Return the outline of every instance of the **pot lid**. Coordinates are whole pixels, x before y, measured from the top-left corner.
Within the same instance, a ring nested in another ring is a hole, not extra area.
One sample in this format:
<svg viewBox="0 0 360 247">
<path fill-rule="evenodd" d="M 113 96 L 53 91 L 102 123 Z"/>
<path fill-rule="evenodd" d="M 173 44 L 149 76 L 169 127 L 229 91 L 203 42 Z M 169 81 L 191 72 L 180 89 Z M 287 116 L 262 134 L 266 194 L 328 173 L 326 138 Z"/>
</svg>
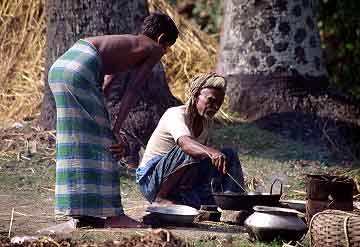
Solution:
<svg viewBox="0 0 360 247">
<path fill-rule="evenodd" d="M 302 214 L 302 213 L 294 209 L 283 208 L 279 207 L 261 206 L 255 206 L 253 207 L 254 211 L 258 212 L 274 214 L 283 215 L 295 215 Z"/>
</svg>

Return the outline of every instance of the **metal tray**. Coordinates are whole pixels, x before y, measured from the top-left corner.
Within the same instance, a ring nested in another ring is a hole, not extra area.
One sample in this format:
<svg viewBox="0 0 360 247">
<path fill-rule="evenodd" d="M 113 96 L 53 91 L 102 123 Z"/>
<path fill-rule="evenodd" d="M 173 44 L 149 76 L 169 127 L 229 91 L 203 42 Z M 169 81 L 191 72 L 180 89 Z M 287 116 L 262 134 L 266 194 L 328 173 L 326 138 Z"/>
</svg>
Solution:
<svg viewBox="0 0 360 247">
<path fill-rule="evenodd" d="M 152 225 L 189 225 L 193 224 L 195 217 L 199 215 L 199 211 L 196 209 L 188 206 L 182 205 L 172 205 L 170 206 L 152 206 L 148 207 L 146 211 L 149 213 L 145 218 L 148 219 L 148 223 Z"/>
</svg>

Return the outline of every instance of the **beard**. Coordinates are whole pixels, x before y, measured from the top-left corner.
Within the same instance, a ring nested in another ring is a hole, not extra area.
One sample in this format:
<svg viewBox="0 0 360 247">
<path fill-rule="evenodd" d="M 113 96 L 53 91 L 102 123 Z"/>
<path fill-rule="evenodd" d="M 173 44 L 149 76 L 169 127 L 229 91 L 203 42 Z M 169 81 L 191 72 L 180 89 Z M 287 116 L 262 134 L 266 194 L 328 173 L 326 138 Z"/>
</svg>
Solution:
<svg viewBox="0 0 360 247">
<path fill-rule="evenodd" d="M 204 119 L 209 120 L 213 119 L 217 111 L 212 110 L 205 108 L 201 115 L 201 117 L 206 118 Z"/>
</svg>

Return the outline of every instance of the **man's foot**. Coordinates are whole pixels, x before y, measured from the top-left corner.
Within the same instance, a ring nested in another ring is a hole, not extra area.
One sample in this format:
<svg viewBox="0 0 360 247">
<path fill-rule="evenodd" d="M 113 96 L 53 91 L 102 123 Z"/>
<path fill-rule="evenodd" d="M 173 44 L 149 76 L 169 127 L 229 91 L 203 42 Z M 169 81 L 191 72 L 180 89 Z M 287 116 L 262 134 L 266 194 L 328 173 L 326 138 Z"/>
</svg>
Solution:
<svg viewBox="0 0 360 247">
<path fill-rule="evenodd" d="M 105 220 L 105 224 L 104 227 L 107 228 L 143 228 L 147 226 L 125 215 L 120 215 L 122 216 L 117 216 L 109 217 Z"/>
</svg>

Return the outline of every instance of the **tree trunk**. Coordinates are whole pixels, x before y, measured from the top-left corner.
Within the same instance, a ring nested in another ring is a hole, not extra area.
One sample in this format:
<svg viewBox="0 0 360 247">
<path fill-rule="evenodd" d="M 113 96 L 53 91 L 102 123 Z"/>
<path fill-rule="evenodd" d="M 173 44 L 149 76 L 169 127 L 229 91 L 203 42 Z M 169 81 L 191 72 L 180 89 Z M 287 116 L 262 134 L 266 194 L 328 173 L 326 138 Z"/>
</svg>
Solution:
<svg viewBox="0 0 360 247">
<path fill-rule="evenodd" d="M 224 2 L 224 28 L 221 40 L 221 53 L 218 66 L 218 70 L 229 78 L 228 94 L 230 99 L 230 106 L 232 110 L 241 112 L 251 119 L 255 119 L 272 112 L 287 111 L 292 109 L 292 105 L 283 102 L 282 96 L 284 92 L 291 95 L 298 95 L 310 90 L 315 92 L 328 86 L 328 77 L 320 45 L 320 39 L 313 12 L 312 0 L 252 0 L 246 1 L 232 0 Z"/>
<path fill-rule="evenodd" d="M 56 117 L 55 105 L 53 97 L 47 82 L 47 72 L 55 60 L 79 39 L 85 37 L 109 34 L 136 33 L 139 31 L 144 17 L 149 14 L 146 0 L 136 0 L 131 1 L 121 0 L 116 1 L 104 0 L 83 0 L 79 1 L 65 0 L 48 0 L 46 8 L 47 10 L 47 42 L 45 76 L 45 88 L 41 114 L 39 124 L 45 128 L 50 129 L 54 129 Z M 129 156 L 125 158 L 125 162 L 135 164 L 139 161 L 139 154 L 140 147 L 146 144 L 157 123 L 161 116 L 168 107 L 181 104 L 171 93 L 167 85 L 164 71 L 160 62 L 154 69 L 152 75 L 143 91 L 139 92 L 141 96 L 135 107 L 131 110 L 120 131 L 125 132 L 130 144 L 130 152 Z M 129 76 L 131 72 L 126 72 L 117 75 L 110 91 L 107 101 L 108 109 L 110 113 L 112 124 L 114 124 L 116 114 L 122 97 L 127 85 Z M 115 133 L 118 137 L 120 133 Z"/>
<path fill-rule="evenodd" d="M 56 116 L 54 99 L 47 82 L 47 72 L 56 59 L 74 44 L 78 40 L 85 37 L 109 34 L 134 33 L 138 31 L 144 17 L 148 15 L 147 0 L 139 0 L 130 1 L 122 0 L 115 1 L 105 0 L 80 0 L 76 1 L 68 0 L 46 0 L 47 22 L 47 37 L 46 60 L 44 78 L 45 86 L 44 91 L 44 95 L 39 123 L 43 127 L 47 129 L 53 129 L 55 125 Z"/>
<path fill-rule="evenodd" d="M 360 117 L 359 102 L 334 92 L 328 89 L 328 76 L 322 51 L 320 45 L 320 38 L 313 10 L 313 0 L 230 0 L 224 2 L 224 13 L 223 28 L 220 43 L 220 53 L 218 65 L 218 71 L 226 76 L 228 80 L 227 94 L 229 98 L 229 109 L 237 112 L 249 120 L 255 120 L 273 130 L 277 127 L 281 128 L 292 128 L 294 132 L 300 132 L 301 139 L 307 139 L 306 125 L 317 126 L 316 130 L 322 134 L 331 126 L 338 126 L 335 136 L 326 137 L 330 140 L 340 136 L 344 126 L 352 128 L 360 125 Z"/>
</svg>

